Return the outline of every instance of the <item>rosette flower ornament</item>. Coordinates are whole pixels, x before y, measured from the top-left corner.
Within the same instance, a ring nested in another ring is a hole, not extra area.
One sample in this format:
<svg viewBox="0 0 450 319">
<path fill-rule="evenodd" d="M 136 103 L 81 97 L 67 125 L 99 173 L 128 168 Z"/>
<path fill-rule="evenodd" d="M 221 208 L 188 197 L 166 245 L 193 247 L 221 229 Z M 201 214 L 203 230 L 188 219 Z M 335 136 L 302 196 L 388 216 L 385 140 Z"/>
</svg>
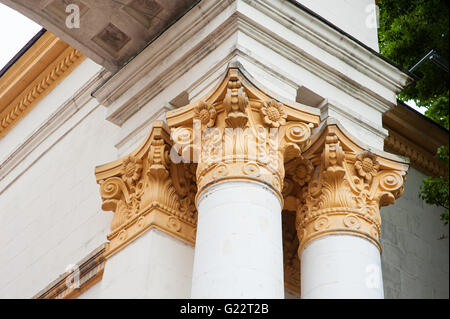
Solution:
<svg viewBox="0 0 450 319">
<path fill-rule="evenodd" d="M 363 178 L 369 183 L 371 182 L 373 177 L 375 177 L 378 172 L 379 168 L 379 164 L 376 160 L 376 156 L 372 153 L 367 151 L 365 151 L 357 155 L 357 161 L 356 161 L 354 166 L 359 176 Z"/>
<path fill-rule="evenodd" d="M 284 109 L 283 104 L 278 102 L 274 100 L 270 100 L 269 102 L 264 102 L 261 111 L 263 118 L 264 122 L 272 127 L 277 128 L 281 126 L 286 124 L 287 113 Z"/>
<path fill-rule="evenodd" d="M 131 187 L 140 177 L 142 166 L 141 161 L 132 156 L 127 156 L 129 157 L 125 158 L 122 164 L 121 171 L 122 178 L 127 184 L 127 185 Z"/>
<path fill-rule="evenodd" d="M 195 118 L 200 120 L 202 125 L 202 126 L 210 128 L 214 125 L 216 117 L 216 111 L 213 105 L 204 101 L 201 101 L 195 108 Z"/>
</svg>

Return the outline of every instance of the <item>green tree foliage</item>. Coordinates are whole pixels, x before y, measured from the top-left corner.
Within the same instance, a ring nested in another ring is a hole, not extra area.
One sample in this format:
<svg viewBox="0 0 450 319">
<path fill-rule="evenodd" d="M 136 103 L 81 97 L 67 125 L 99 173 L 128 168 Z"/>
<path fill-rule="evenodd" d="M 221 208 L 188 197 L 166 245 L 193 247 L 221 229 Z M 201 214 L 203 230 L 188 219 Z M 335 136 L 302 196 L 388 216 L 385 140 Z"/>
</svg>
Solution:
<svg viewBox="0 0 450 319">
<path fill-rule="evenodd" d="M 419 195 L 426 203 L 434 205 L 441 206 L 445 208 L 445 212 L 441 214 L 441 221 L 442 219 L 446 225 L 449 221 L 449 182 L 448 177 L 439 176 L 441 177 L 426 177 L 423 182 L 423 185 L 421 185 Z M 449 149 L 448 145 L 446 146 L 441 146 L 438 151 L 437 156 L 446 163 L 447 169 L 449 166 Z"/>
<path fill-rule="evenodd" d="M 380 52 L 385 56 L 404 68 L 409 69 L 415 65 L 420 59 L 433 49 L 444 59 L 449 60 L 449 1 L 437 0 L 381 0 L 377 2 L 379 7 L 380 21 L 378 32 L 379 36 Z M 404 101 L 414 100 L 417 106 L 426 107 L 425 115 L 447 129 L 449 128 L 449 74 L 430 61 L 426 61 L 413 72 L 420 78 L 400 93 L 398 98 Z M 448 208 L 449 204 L 448 175 L 439 177 L 427 177 L 423 182 L 419 196 L 428 203 L 445 207 L 446 211 L 441 217 L 448 224 Z M 448 145 L 440 147 L 436 157 L 444 161 L 448 168 Z"/>
</svg>

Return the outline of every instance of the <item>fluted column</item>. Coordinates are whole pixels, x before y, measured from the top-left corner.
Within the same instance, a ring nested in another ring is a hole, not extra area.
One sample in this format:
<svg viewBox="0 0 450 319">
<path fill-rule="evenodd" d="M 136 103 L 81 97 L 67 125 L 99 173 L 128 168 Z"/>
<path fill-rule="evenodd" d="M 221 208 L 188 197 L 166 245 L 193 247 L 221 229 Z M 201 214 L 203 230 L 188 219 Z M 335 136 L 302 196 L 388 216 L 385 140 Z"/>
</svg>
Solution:
<svg viewBox="0 0 450 319">
<path fill-rule="evenodd" d="M 176 144 L 172 155 L 184 161 L 194 160 L 198 163 L 196 175 L 198 192 L 196 198 L 198 217 L 191 298 L 284 298 L 283 257 L 281 215 L 283 204 L 282 190 L 285 172 L 284 163 L 297 157 L 308 144 L 312 128 L 318 124 L 319 116 L 314 111 L 310 114 L 299 106 L 290 106 L 268 96 L 254 87 L 235 69 L 231 68 L 222 83 L 212 92 L 200 101 L 167 113 L 167 122 L 172 129 L 172 137 Z"/>
<path fill-rule="evenodd" d="M 312 142 L 312 147 L 303 154 L 316 169 L 310 173 L 308 184 L 302 189 L 301 202 L 298 208 L 296 222 L 299 241 L 299 256 L 301 264 L 301 298 L 384 298 L 380 254 L 382 250 L 379 242 L 381 222 L 379 207 L 393 203 L 403 193 L 403 184 L 408 166 L 403 159 L 381 151 L 365 150 L 365 146 L 357 145 L 355 139 L 340 129 L 338 124 L 334 123 L 325 127 Z"/>
</svg>

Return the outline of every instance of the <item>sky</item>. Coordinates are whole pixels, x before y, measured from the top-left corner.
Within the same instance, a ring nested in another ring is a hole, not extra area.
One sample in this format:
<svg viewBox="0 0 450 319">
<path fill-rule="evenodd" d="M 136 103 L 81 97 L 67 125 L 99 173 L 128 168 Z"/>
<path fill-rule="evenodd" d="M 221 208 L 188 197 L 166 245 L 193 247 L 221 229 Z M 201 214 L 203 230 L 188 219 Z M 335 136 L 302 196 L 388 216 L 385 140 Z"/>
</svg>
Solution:
<svg viewBox="0 0 450 319">
<path fill-rule="evenodd" d="M 42 27 L 27 18 L 18 12 L 0 3 L 0 70 L 13 58 L 15 54 L 19 52 L 34 35 L 40 31 Z"/>
<path fill-rule="evenodd" d="M 13 58 L 15 54 L 21 50 L 31 38 L 43 28 L 24 16 L 20 13 L 0 3 L 0 44 L 1 42 L 0 51 L 0 70 Z M 425 109 L 417 107 L 413 100 L 407 102 L 408 105 L 420 112 L 424 113 Z"/>
</svg>

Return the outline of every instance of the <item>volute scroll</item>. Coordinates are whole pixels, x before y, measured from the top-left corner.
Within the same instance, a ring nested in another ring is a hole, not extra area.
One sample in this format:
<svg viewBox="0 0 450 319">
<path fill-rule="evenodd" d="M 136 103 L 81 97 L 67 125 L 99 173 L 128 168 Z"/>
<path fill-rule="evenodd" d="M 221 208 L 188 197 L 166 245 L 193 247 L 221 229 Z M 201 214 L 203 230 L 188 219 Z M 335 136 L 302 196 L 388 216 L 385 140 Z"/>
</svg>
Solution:
<svg viewBox="0 0 450 319">
<path fill-rule="evenodd" d="M 338 124 L 332 123 L 324 128 L 318 137 L 313 141 L 314 146 L 304 152 L 303 157 L 315 165 L 314 173 L 307 185 L 303 187 L 299 196 L 296 220 L 296 225 L 299 242 L 299 255 L 307 243 L 314 238 L 329 234 L 351 234 L 363 237 L 371 241 L 381 250 L 379 239 L 381 231 L 381 223 L 380 208 L 393 203 L 403 194 L 408 165 L 401 157 L 393 158 L 392 154 L 381 152 L 376 153 L 355 143 Z"/>
<path fill-rule="evenodd" d="M 170 151 L 172 144 L 168 130 L 163 122 L 155 121 L 149 135 L 143 144 L 134 152 L 116 161 L 96 168 L 96 175 L 97 181 L 100 185 L 100 193 L 103 201 L 102 210 L 113 211 L 114 215 L 111 225 L 111 232 L 107 237 L 109 242 L 106 248 L 106 256 L 110 256 L 124 247 L 151 227 L 157 228 L 193 245 L 195 241 L 197 214 L 194 202 L 196 192 L 195 175 L 196 164 L 175 164 L 170 158 Z"/>
</svg>

